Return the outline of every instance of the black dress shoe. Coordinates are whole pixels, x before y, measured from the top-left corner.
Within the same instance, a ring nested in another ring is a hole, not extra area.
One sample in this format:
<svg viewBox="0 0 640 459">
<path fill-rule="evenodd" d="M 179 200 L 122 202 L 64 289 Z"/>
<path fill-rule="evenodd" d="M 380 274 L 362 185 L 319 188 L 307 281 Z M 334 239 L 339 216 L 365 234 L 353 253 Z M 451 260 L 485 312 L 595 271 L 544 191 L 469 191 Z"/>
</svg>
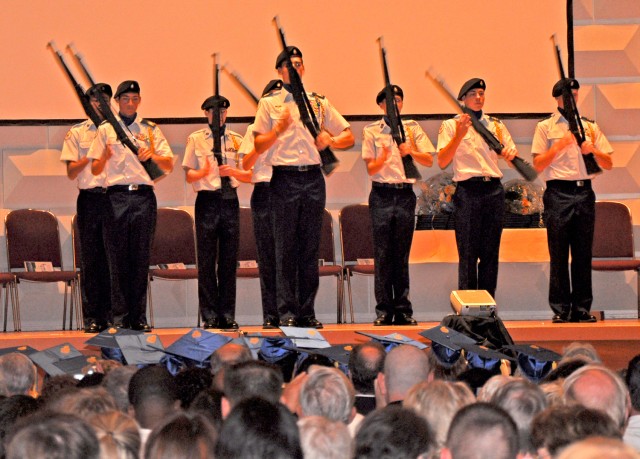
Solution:
<svg viewBox="0 0 640 459">
<path fill-rule="evenodd" d="M 84 333 L 98 333 L 102 330 L 96 322 L 91 322 L 91 323 L 85 326 L 84 329 Z"/>
<path fill-rule="evenodd" d="M 113 327 L 117 328 L 126 329 L 132 328 L 129 325 L 122 322 L 115 322 L 114 324 L 113 322 Z"/>
<path fill-rule="evenodd" d="M 392 325 L 393 321 L 393 315 L 391 314 L 382 314 L 376 318 L 373 322 L 373 325 L 376 326 Z"/>
<path fill-rule="evenodd" d="M 564 323 L 568 322 L 568 317 L 567 317 L 564 315 L 559 314 L 555 314 L 552 318 L 552 323 Z"/>
<path fill-rule="evenodd" d="M 403 325 L 414 326 L 418 324 L 416 320 L 409 314 L 405 313 L 400 313 L 395 315 L 394 324 L 395 325 Z"/>
<path fill-rule="evenodd" d="M 274 329 L 278 328 L 279 321 L 277 319 L 273 318 L 266 318 L 263 323 L 262 329 Z"/>
<path fill-rule="evenodd" d="M 240 328 L 239 327 L 236 321 L 232 319 L 222 318 L 219 319 L 219 323 L 218 325 L 220 329 L 231 330 L 237 330 Z"/>
<path fill-rule="evenodd" d="M 304 319 L 300 320 L 300 322 L 299 326 L 305 328 L 310 328 L 321 329 L 323 328 L 323 324 L 314 317 Z"/>
<path fill-rule="evenodd" d="M 140 323 L 133 324 L 131 327 L 132 330 L 141 331 L 145 333 L 150 333 L 151 331 L 151 327 L 145 322 L 138 322 Z"/>
<path fill-rule="evenodd" d="M 290 317 L 286 319 L 281 319 L 279 323 L 279 326 L 292 327 L 297 327 L 298 325 L 297 321 L 292 317 Z"/>
<path fill-rule="evenodd" d="M 220 328 L 219 325 L 219 323 L 217 319 L 209 319 L 204 321 L 203 326 L 204 329 L 215 329 Z"/>
<path fill-rule="evenodd" d="M 585 311 L 583 311 L 571 317 L 571 322 L 588 323 L 593 323 L 597 322 L 597 321 L 596 317 L 592 315 Z"/>
</svg>

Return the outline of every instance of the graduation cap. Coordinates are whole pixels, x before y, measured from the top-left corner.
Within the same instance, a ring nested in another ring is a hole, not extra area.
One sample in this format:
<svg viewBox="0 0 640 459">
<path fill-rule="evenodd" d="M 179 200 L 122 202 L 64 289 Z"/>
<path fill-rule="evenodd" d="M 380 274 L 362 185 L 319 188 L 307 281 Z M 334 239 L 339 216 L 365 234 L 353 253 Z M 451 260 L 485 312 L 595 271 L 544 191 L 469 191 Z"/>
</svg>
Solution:
<svg viewBox="0 0 640 459">
<path fill-rule="evenodd" d="M 151 365 L 159 363 L 165 354 L 163 346 L 157 334 L 143 334 L 119 335 L 115 337 L 117 343 L 128 365 Z"/>
<path fill-rule="evenodd" d="M 286 337 L 291 338 L 292 344 L 296 346 L 296 347 L 312 349 L 328 348 L 330 345 L 318 330 L 312 328 L 292 327 L 283 327 L 279 327 Z"/>
<path fill-rule="evenodd" d="M 537 382 L 544 378 L 555 366 L 557 361 L 561 360 L 561 355 L 551 350 L 534 345 L 528 344 L 515 345 L 505 346 L 505 348 L 514 350 L 517 354 L 518 366 L 523 374 L 531 381 Z"/>
<path fill-rule="evenodd" d="M 268 337 L 259 333 L 252 334 L 244 333 L 240 337 L 232 339 L 232 342 L 246 346 L 251 352 L 254 359 L 258 359 L 259 352 L 265 339 L 269 338 Z"/>
<path fill-rule="evenodd" d="M 419 342 L 399 333 L 394 333 L 386 335 L 379 335 L 371 333 L 365 332 L 356 331 L 357 334 L 359 334 L 370 337 L 375 341 L 380 342 L 384 346 L 386 351 L 388 352 L 395 347 L 399 345 L 406 344 L 411 345 L 420 349 L 425 349 L 429 347 L 426 344 Z"/>
<path fill-rule="evenodd" d="M 466 344 L 462 346 L 466 353 L 466 358 L 470 367 L 475 368 L 480 368 L 495 372 L 500 372 L 500 366 L 503 360 L 510 360 L 510 357 L 496 350 L 475 344 Z"/>
<path fill-rule="evenodd" d="M 219 348 L 232 340 L 231 338 L 220 334 L 209 332 L 202 329 L 194 328 L 181 337 L 163 351 L 167 354 L 162 358 L 162 362 L 172 374 L 177 374 L 183 367 L 191 367 L 208 368 L 210 365 L 210 358 L 212 353 Z"/>
<path fill-rule="evenodd" d="M 138 331 L 130 329 L 119 328 L 113 327 L 109 327 L 98 334 L 85 341 L 86 345 L 96 346 L 101 348 L 101 353 L 103 358 L 117 361 L 123 364 L 127 363 L 121 350 L 116 340 L 116 336 L 139 335 L 143 334 L 143 331 Z"/>
<path fill-rule="evenodd" d="M 51 376 L 63 375 L 65 374 L 74 374 L 76 362 L 69 362 L 70 366 L 74 370 L 69 373 L 69 369 L 66 371 L 60 368 L 56 363 L 59 363 L 65 360 L 80 358 L 85 358 L 71 343 L 64 343 L 38 352 L 30 354 L 29 358 L 47 374 Z"/>
<path fill-rule="evenodd" d="M 284 346 L 284 349 L 299 353 L 294 370 L 294 374 L 297 374 L 308 369 L 309 366 L 316 364 L 326 366 L 332 366 L 340 370 L 346 375 L 348 374 L 348 367 L 349 357 L 354 345 L 352 344 L 338 344 L 326 348 L 310 349 L 305 349 L 294 346 Z"/>
<path fill-rule="evenodd" d="M 451 366 L 457 362 L 461 355 L 461 351 L 464 345 L 476 344 L 475 340 L 463 334 L 445 326 L 437 326 L 419 333 L 422 336 L 431 340 L 432 344 L 432 351 L 440 363 L 447 367 Z"/>
<path fill-rule="evenodd" d="M 88 356 L 83 355 L 79 356 L 57 361 L 52 364 L 66 374 L 73 375 L 77 379 L 82 379 L 86 374 L 94 372 L 92 371 L 94 370 L 86 371 L 87 367 L 94 367 L 97 363 L 97 356 Z"/>
<path fill-rule="evenodd" d="M 11 353 L 20 353 L 29 356 L 34 353 L 39 351 L 36 351 L 38 350 L 27 345 L 20 345 L 22 346 L 17 346 L 4 348 L 0 349 L 0 356 L 5 355 Z"/>
</svg>

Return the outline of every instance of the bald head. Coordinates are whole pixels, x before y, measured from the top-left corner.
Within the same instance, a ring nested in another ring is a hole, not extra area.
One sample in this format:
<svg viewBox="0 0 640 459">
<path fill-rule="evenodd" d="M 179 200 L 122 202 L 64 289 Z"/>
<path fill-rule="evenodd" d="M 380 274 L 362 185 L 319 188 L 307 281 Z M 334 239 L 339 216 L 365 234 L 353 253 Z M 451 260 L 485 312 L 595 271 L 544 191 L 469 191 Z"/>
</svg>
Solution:
<svg viewBox="0 0 640 459">
<path fill-rule="evenodd" d="M 411 387 L 420 382 L 427 380 L 429 375 L 429 363 L 426 354 L 421 350 L 413 346 L 407 345 L 401 345 L 391 350 L 386 356 L 384 366 L 384 376 L 387 402 L 399 401 L 403 400 Z"/>
</svg>

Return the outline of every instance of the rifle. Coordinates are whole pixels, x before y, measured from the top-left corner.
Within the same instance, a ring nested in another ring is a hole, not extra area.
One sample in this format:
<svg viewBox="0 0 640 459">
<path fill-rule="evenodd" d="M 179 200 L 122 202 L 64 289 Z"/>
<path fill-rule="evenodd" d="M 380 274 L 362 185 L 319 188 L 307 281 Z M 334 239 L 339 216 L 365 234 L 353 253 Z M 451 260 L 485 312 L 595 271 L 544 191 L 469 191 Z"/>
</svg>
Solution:
<svg viewBox="0 0 640 459">
<path fill-rule="evenodd" d="M 439 91 L 453 104 L 458 113 L 465 113 L 469 115 L 473 127 L 476 131 L 488 145 L 490 149 L 501 155 L 504 148 L 504 146 L 486 126 L 480 122 L 480 121 L 470 109 L 461 105 L 446 84 L 443 79 L 437 77 L 428 69 L 426 75 L 434 84 Z M 534 181 L 537 177 L 537 172 L 529 162 L 516 155 L 511 161 L 514 167 L 523 178 L 528 181 Z"/>
<path fill-rule="evenodd" d="M 568 84 L 562 86 L 562 96 L 564 108 L 564 114 L 569 124 L 569 128 L 580 147 L 586 139 L 585 131 L 571 89 Z M 592 152 L 583 156 L 586 170 L 589 175 L 601 173 L 603 171 L 598 164 Z M 555 50 L 556 59 L 561 80 L 566 79 L 562 62 L 560 49 L 557 43 L 556 36 L 554 33 L 551 37 Z"/>
<path fill-rule="evenodd" d="M 133 152 L 138 157 L 139 148 L 135 142 L 128 136 L 116 117 L 113 112 L 110 103 L 103 97 L 98 97 L 101 112 L 105 119 L 113 128 L 119 141 Z M 140 162 L 147 173 L 152 180 L 156 181 L 163 177 L 165 173 L 153 160 L 148 159 Z M 80 55 L 72 50 L 71 45 L 68 45 L 67 48 L 71 53 L 77 65 L 82 71 L 89 81 L 94 81 L 84 64 Z"/>
<path fill-rule="evenodd" d="M 400 118 L 400 114 L 390 80 L 386 58 L 386 51 L 383 44 L 383 37 L 378 38 L 385 83 L 385 94 L 386 110 L 390 125 L 392 137 L 398 146 L 402 143 L 406 142 L 406 138 L 403 126 Z M 420 180 L 422 177 L 415 164 L 411 155 L 404 155 L 402 160 L 406 178 Z"/>
<path fill-rule="evenodd" d="M 86 93 L 83 87 L 80 85 L 67 65 L 60 51 L 56 47 L 54 41 L 49 41 L 47 46 L 53 53 L 58 62 L 67 75 L 68 79 L 72 85 L 87 117 L 93 122 L 96 127 L 103 121 L 90 102 L 90 98 Z"/>
<path fill-rule="evenodd" d="M 73 56 L 75 60 L 78 64 L 80 69 L 91 86 L 93 86 L 97 83 L 93 79 L 91 75 L 88 71 L 86 66 L 84 65 L 82 56 L 74 48 L 73 43 L 69 43 L 65 49 Z"/>
<path fill-rule="evenodd" d="M 219 166 L 223 165 L 222 147 L 220 123 L 221 118 L 220 111 L 220 102 L 217 100 L 213 108 L 212 106 L 212 123 L 209 125 L 212 132 L 213 142 L 212 152 Z M 218 99 L 219 93 L 219 67 L 217 63 L 217 53 L 212 54 L 213 62 L 213 82 L 214 96 Z M 221 189 L 223 194 L 232 191 L 230 177 L 221 177 Z"/>
<path fill-rule="evenodd" d="M 301 120 L 315 140 L 321 130 L 305 91 L 299 75 L 293 65 L 289 56 L 283 29 L 279 25 L 278 17 L 276 16 L 273 21 L 278 33 L 279 39 L 286 56 L 285 63 L 288 71 L 293 97 L 300 113 Z M 338 165 L 339 161 L 329 147 L 327 147 L 319 152 L 321 159 L 321 168 L 324 174 L 329 176 Z"/>
<path fill-rule="evenodd" d="M 228 69 L 226 65 L 220 66 L 220 70 L 224 71 L 243 91 L 254 103 L 257 107 L 259 101 L 259 97 L 255 95 L 251 89 L 246 85 L 237 73 Z"/>
</svg>

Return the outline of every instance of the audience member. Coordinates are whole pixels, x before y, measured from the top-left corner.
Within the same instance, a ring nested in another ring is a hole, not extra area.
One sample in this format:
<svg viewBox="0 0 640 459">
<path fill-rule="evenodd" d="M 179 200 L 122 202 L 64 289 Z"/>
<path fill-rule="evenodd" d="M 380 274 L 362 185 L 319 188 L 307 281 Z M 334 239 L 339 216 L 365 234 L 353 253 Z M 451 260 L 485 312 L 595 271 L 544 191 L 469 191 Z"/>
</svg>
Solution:
<svg viewBox="0 0 640 459">
<path fill-rule="evenodd" d="M 138 459 L 140 453 L 141 441 L 138 424 L 131 417 L 119 411 L 115 410 L 94 415 L 89 421 L 90 424 L 97 436 L 100 448 L 100 459 Z"/>
<path fill-rule="evenodd" d="M 113 398 L 119 410 L 128 414 L 130 405 L 128 393 L 129 385 L 132 376 L 139 369 L 131 364 L 126 366 L 121 366 L 113 369 L 105 375 L 102 385 Z"/>
<path fill-rule="evenodd" d="M 573 342 L 563 348 L 561 363 L 568 362 L 574 360 L 579 360 L 583 361 L 587 364 L 602 364 L 602 361 L 598 353 L 592 344 L 583 342 Z"/>
<path fill-rule="evenodd" d="M 640 455 L 632 448 L 619 440 L 609 438 L 593 437 L 575 443 L 564 450 L 558 457 L 558 459 L 640 459 Z"/>
<path fill-rule="evenodd" d="M 563 384 L 565 403 L 579 403 L 587 407 L 601 410 L 610 416 L 616 423 L 621 432 L 623 432 L 630 412 L 630 405 L 629 392 L 624 382 L 617 374 L 603 366 L 595 365 L 586 365 L 576 371 L 566 378 Z"/>
<path fill-rule="evenodd" d="M 149 437 L 145 447 L 144 459 L 211 459 L 215 458 L 214 452 L 216 445 L 217 434 L 215 430 L 204 416 L 198 414 L 178 413 L 165 422 L 156 427 Z"/>
<path fill-rule="evenodd" d="M 430 369 L 428 357 L 423 351 L 413 346 L 407 345 L 401 345 L 392 349 L 386 356 L 384 366 L 384 372 L 378 376 L 377 381 L 378 394 L 377 395 L 377 406 L 381 407 L 390 404 L 401 404 L 410 388 L 419 382 L 426 381 L 429 377 L 429 371 Z"/>
<path fill-rule="evenodd" d="M 386 352 L 383 345 L 376 341 L 371 341 L 356 345 L 350 354 L 348 363 L 349 375 L 356 392 L 355 401 L 355 407 L 358 412 L 365 416 L 376 408 L 374 385 L 378 374 L 382 373 L 384 369 L 384 361 L 386 356 Z"/>
<path fill-rule="evenodd" d="M 210 362 L 211 372 L 214 378 L 214 385 L 221 393 L 224 389 L 224 368 L 242 362 L 253 360 L 253 357 L 250 350 L 245 346 L 230 342 L 217 349 L 210 357 Z"/>
<path fill-rule="evenodd" d="M 222 411 L 223 417 L 226 417 L 231 409 L 241 401 L 246 398 L 255 397 L 260 397 L 274 403 L 278 403 L 282 393 L 283 377 L 279 368 L 266 362 L 253 360 L 237 363 L 225 369 L 224 378 L 224 396 L 222 402 Z"/>
<path fill-rule="evenodd" d="M 355 437 L 355 459 L 406 459 L 427 458 L 435 444 L 433 436 L 426 421 L 411 410 L 395 405 L 390 405 L 374 411 L 365 417 Z"/>
<path fill-rule="evenodd" d="M 48 405 L 49 401 L 55 400 L 65 392 L 78 390 L 76 387 L 77 381 L 73 376 L 66 374 L 45 378 L 41 389 L 40 396 L 44 405 Z"/>
<path fill-rule="evenodd" d="M 213 383 L 213 377 L 210 371 L 205 368 L 192 367 L 190 368 L 185 368 L 176 374 L 175 379 L 178 389 L 178 393 L 182 408 L 186 410 L 190 405 L 194 398 L 203 390 L 210 388 Z"/>
<path fill-rule="evenodd" d="M 36 375 L 37 371 L 35 365 L 26 355 L 17 352 L 13 352 L 0 356 L 0 393 L 8 397 L 15 395 L 35 395 L 35 390 Z"/>
<path fill-rule="evenodd" d="M 477 401 L 482 402 L 490 402 L 491 399 L 496 391 L 501 387 L 514 379 L 514 377 L 500 374 L 501 375 L 495 375 L 490 378 L 477 393 Z"/>
<path fill-rule="evenodd" d="M 221 402 L 223 394 L 213 387 L 200 392 L 195 398 L 190 405 L 188 411 L 192 413 L 196 413 L 201 414 L 206 417 L 215 429 L 219 432 L 222 422 L 222 415 Z"/>
<path fill-rule="evenodd" d="M 8 440 L 6 455 L 7 459 L 45 458 L 50 459 L 99 459 L 99 448 L 96 434 L 87 424 L 78 417 L 66 414 L 47 412 L 34 414 L 21 420 L 21 425 Z"/>
<path fill-rule="evenodd" d="M 66 393 L 48 404 L 48 409 L 58 412 L 75 415 L 88 422 L 93 415 L 104 413 L 118 409 L 114 400 L 104 388 L 92 388 L 90 389 L 80 389 L 76 391 Z"/>
<path fill-rule="evenodd" d="M 551 406 L 537 415 L 532 422 L 531 429 L 531 441 L 541 457 L 556 457 L 562 449 L 574 442 L 593 436 L 602 436 L 612 438 L 622 438 L 619 429 L 611 418 L 601 411 L 584 407 L 578 404 L 566 406 Z"/>
<path fill-rule="evenodd" d="M 630 416 L 623 436 L 624 442 L 634 447 L 636 450 L 640 451 L 640 355 L 637 355 L 629 362 L 625 377 L 625 381 L 629 390 L 631 406 Z"/>
<path fill-rule="evenodd" d="M 403 403 L 403 407 L 411 409 L 427 421 L 434 435 L 435 450 L 439 451 L 444 445 L 450 424 L 457 411 L 468 404 L 473 403 L 475 398 L 468 387 L 447 381 L 434 380 L 432 381 L 424 381 L 413 386 L 408 393 Z"/>
<path fill-rule="evenodd" d="M 530 440 L 531 434 L 531 423 L 534 417 L 546 408 L 548 403 L 544 393 L 536 384 L 524 379 L 517 379 L 508 382 L 497 390 L 492 397 L 490 402 L 503 409 L 510 415 L 517 427 L 519 436 L 520 452 L 523 454 L 535 455 L 536 451 Z"/>
<path fill-rule="evenodd" d="M 445 445 L 441 452 L 441 459 L 515 459 L 519 451 L 518 431 L 514 422 L 505 410 L 483 401 L 463 407 L 452 420 Z"/>
<path fill-rule="evenodd" d="M 343 422 L 330 420 L 323 416 L 307 416 L 298 421 L 298 425 L 300 433 L 300 438 L 304 459 L 344 459 L 353 457 L 353 440 L 347 427 Z"/>
<path fill-rule="evenodd" d="M 258 397 L 246 399 L 237 404 L 223 423 L 215 450 L 215 459 L 302 459 L 303 455 L 300 443 L 300 439 L 295 417 L 283 404 L 276 404 Z"/>
<path fill-rule="evenodd" d="M 15 424 L 21 419 L 37 411 L 40 407 L 39 401 L 28 395 L 15 395 L 0 401 L 0 457 L 4 457 L 6 445 L 5 441 L 8 435 L 12 430 Z"/>
</svg>

